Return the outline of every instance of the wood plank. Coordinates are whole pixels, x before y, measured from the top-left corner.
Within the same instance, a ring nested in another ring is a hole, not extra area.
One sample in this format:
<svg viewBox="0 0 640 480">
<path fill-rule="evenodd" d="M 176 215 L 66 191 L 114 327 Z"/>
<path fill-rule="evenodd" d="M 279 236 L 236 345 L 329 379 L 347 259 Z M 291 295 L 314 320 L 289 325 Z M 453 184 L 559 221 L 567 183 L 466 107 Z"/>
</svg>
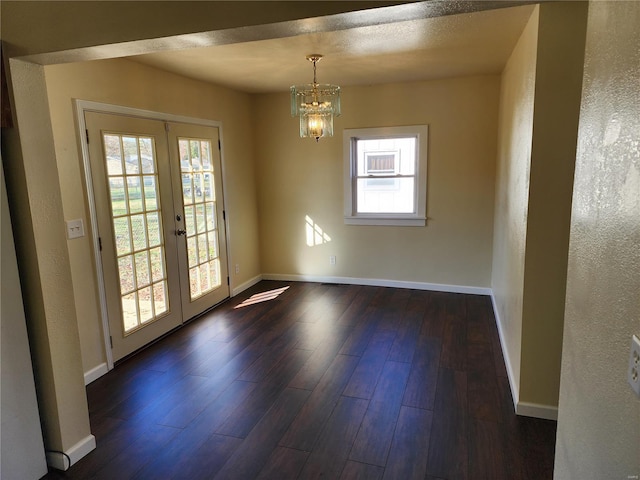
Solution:
<svg viewBox="0 0 640 480">
<path fill-rule="evenodd" d="M 256 387 L 247 397 L 229 416 L 225 423 L 217 429 L 215 433 L 234 436 L 242 438 L 246 437 L 256 424 L 269 409 L 285 387 L 297 373 L 310 355 L 310 351 L 293 349 L 289 351 L 263 381 L 256 385 Z"/>
<path fill-rule="evenodd" d="M 420 335 L 441 338 L 443 337 L 443 332 L 446 313 L 446 306 L 445 302 L 446 298 L 446 294 L 442 292 L 426 292 L 427 305 L 423 320 L 421 327 Z"/>
<path fill-rule="evenodd" d="M 330 416 L 344 388 L 352 374 L 358 361 L 357 357 L 338 355 L 334 360 L 300 412 L 282 439 L 280 445 L 307 451 L 311 451 L 327 420 Z"/>
<path fill-rule="evenodd" d="M 376 329 L 379 319 L 371 308 L 368 308 L 366 312 L 359 318 L 357 324 L 353 325 L 353 329 L 345 341 L 339 353 L 346 355 L 362 356 L 368 345 Z"/>
<path fill-rule="evenodd" d="M 337 321 L 336 324 L 348 326 L 357 324 L 361 318 L 365 313 L 370 302 L 375 293 L 375 287 L 361 287 L 360 289 L 351 302 L 348 307 Z"/>
<path fill-rule="evenodd" d="M 270 456 L 257 478 L 257 480 L 274 480 L 293 479 L 297 478 L 307 459 L 310 453 L 283 447 L 277 447 Z"/>
<path fill-rule="evenodd" d="M 189 461 L 182 463 L 180 471 L 174 478 L 179 478 L 193 480 L 210 480 L 220 470 L 230 457 L 237 449 L 242 442 L 242 439 L 221 435 L 213 434 L 198 448 L 193 451 L 189 454 Z M 169 478 L 165 476 L 159 478 Z M 149 477 L 141 477 L 143 479 Z"/>
<path fill-rule="evenodd" d="M 350 380 L 345 389 L 343 394 L 347 396 L 370 399 L 375 389 L 379 377 L 384 367 L 385 362 L 396 335 L 394 331 L 386 330 L 380 330 L 375 332 L 360 360 Z"/>
<path fill-rule="evenodd" d="M 432 419 L 433 413 L 426 410 L 402 406 L 400 412 L 384 474 L 384 479 L 423 480 L 426 475 Z"/>
<path fill-rule="evenodd" d="M 494 367 L 493 355 L 490 343 L 472 343 L 467 346 L 468 354 L 468 369 L 467 374 L 468 396 L 468 413 L 473 418 L 497 422 L 501 419 L 501 399 Z"/>
<path fill-rule="evenodd" d="M 153 461 L 163 450 L 166 444 L 179 433 L 179 429 L 151 424 L 141 432 L 134 441 L 130 442 L 124 450 L 109 462 L 92 477 L 97 480 L 128 479 L 133 478 L 137 471 L 138 471 L 148 463 Z"/>
<path fill-rule="evenodd" d="M 433 410 L 434 406 L 436 389 L 438 377 L 438 371 L 441 353 L 441 342 L 439 338 L 420 336 L 418 340 L 418 344 L 414 356 L 411 371 L 403 399 L 403 405 L 425 409 Z"/>
<path fill-rule="evenodd" d="M 512 478 L 513 472 L 508 470 L 505 455 L 505 450 L 504 437 L 501 433 L 497 422 L 481 420 L 474 418 L 470 419 L 469 438 L 469 471 L 479 478 L 489 478 L 497 480 L 506 480 Z"/>
<path fill-rule="evenodd" d="M 326 425 L 318 441 L 308 459 L 300 475 L 299 479 L 338 478 L 344 468 L 348 455 L 365 413 L 369 402 L 363 399 L 348 397 L 341 397 Z"/>
<path fill-rule="evenodd" d="M 261 349 L 253 349 L 249 347 L 223 366 L 211 377 L 202 377 L 205 381 L 201 388 L 194 392 L 188 395 L 183 395 L 180 401 L 176 401 L 163 417 L 158 420 L 159 424 L 184 428 L 213 402 L 217 399 L 219 395 L 227 389 L 237 378 L 240 372 L 242 372 L 245 366 L 260 355 Z M 183 392 L 177 391 L 178 395 Z"/>
<path fill-rule="evenodd" d="M 410 370 L 410 365 L 405 363 L 386 362 L 358 434 L 354 442 L 349 458 L 351 460 L 374 465 L 385 466 L 392 440 Z"/>
<path fill-rule="evenodd" d="M 412 292 L 407 300 L 402 319 L 399 326 L 397 336 L 389 354 L 388 360 L 392 361 L 410 363 L 412 362 L 422 324 L 427 308 L 427 304 L 426 297 Z"/>
<path fill-rule="evenodd" d="M 310 392 L 303 390 L 286 388 L 266 413 L 255 426 L 214 478 L 227 480 L 255 478 L 263 468 L 277 446 L 277 443 L 308 397 Z"/>
<path fill-rule="evenodd" d="M 341 357 L 338 353 L 348 333 L 338 327 L 335 334 L 325 339 L 311 355 L 308 360 L 291 382 L 288 387 L 312 390 L 316 387 L 327 370 L 336 358 Z"/>
<path fill-rule="evenodd" d="M 228 417 L 234 410 L 255 388 L 256 384 L 248 382 L 235 382 L 202 412 L 168 444 L 164 448 L 161 455 L 157 456 L 154 462 L 149 463 L 137 474 L 140 479 L 162 478 L 171 478 L 178 475 L 192 463 L 192 454 L 211 438 L 215 431 Z"/>
<path fill-rule="evenodd" d="M 466 298 L 467 324 L 467 343 L 491 343 L 491 324 L 489 319 L 490 307 L 490 302 L 487 296 L 469 295 Z"/>
<path fill-rule="evenodd" d="M 467 382 L 466 373 L 445 368 L 440 368 L 433 417 L 427 469 L 429 475 L 455 480 L 469 478 L 468 459 L 468 419 L 466 410 L 467 406 Z"/>
<path fill-rule="evenodd" d="M 515 415 L 492 309 L 489 297 L 377 287 L 355 287 L 294 282 L 263 282 L 117 365 L 116 369 L 87 386 L 91 423 L 98 447 L 66 472 L 49 472 L 44 480 L 82 480 L 99 476 L 115 478 L 168 478 L 211 479 L 233 461 L 247 470 L 246 478 L 401 478 L 436 480 L 463 478 L 507 478 L 511 480 L 551 480 L 553 475 L 556 422 Z M 253 293 L 291 285 L 278 299 L 239 309 L 232 308 Z M 372 388 L 371 399 L 344 396 L 351 380 L 364 390 Z M 408 374 L 392 375 L 391 366 L 409 368 Z M 352 453 L 378 465 L 348 460 Z M 404 391 L 388 383 L 401 382 L 406 378 Z M 237 381 L 242 373 L 252 382 Z M 295 449 L 278 444 L 291 442 Z"/>
<path fill-rule="evenodd" d="M 339 480 L 379 480 L 383 478 L 384 471 L 385 471 L 383 467 L 373 465 L 369 465 L 352 461 L 347 461 Z"/>
<path fill-rule="evenodd" d="M 442 347 L 440 363 L 443 367 L 461 371 L 465 371 L 467 367 L 467 357 L 466 326 L 463 322 L 453 320 L 449 317 L 443 328 Z"/>
</svg>

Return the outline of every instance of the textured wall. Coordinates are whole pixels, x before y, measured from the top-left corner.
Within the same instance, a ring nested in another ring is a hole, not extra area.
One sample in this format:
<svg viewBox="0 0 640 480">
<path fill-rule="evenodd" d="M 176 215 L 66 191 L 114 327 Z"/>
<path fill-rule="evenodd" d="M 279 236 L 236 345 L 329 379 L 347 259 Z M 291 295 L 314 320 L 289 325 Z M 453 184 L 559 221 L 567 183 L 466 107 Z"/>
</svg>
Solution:
<svg viewBox="0 0 640 480">
<path fill-rule="evenodd" d="M 57 166 L 53 156 L 53 136 L 51 132 L 43 67 L 12 59 L 13 83 L 16 109 L 22 113 L 18 117 L 17 127 L 2 136 L 11 152 L 5 161 L 8 194 L 11 199 L 12 217 L 15 221 L 16 246 L 35 372 L 37 389 L 45 443 L 48 450 L 64 451 L 79 444 L 84 445 L 88 451 L 95 443 L 90 430 L 73 293 L 71 286 L 71 275 L 62 210 L 61 194 Z M 22 134 L 19 140 L 15 134 L 16 128 Z"/>
<path fill-rule="evenodd" d="M 47 473 L 47 470 L 29 347 L 13 237 L 3 171 L 0 160 L 0 169 L 1 209 L 0 213 L 1 227 L 1 309 L 0 318 L 1 362 L 1 399 L 0 456 L 2 460 L 0 468 L 0 477 L 10 479 L 37 480 Z"/>
<path fill-rule="evenodd" d="M 640 31 L 640 4 L 636 2 L 592 2 L 589 7 L 583 94 L 580 121 L 571 229 L 555 472 L 555 479 L 571 479 L 636 478 L 640 473 L 640 402 L 626 382 L 626 371 L 632 334 L 640 335 Z"/>
<path fill-rule="evenodd" d="M 527 228 L 523 306 L 520 399 L 522 405 L 557 406 L 559 387 L 569 231 L 579 112 L 580 106 L 587 11 L 586 2 L 548 2 L 540 5 L 540 11 L 536 69 L 536 85 Z"/>
<path fill-rule="evenodd" d="M 516 399 L 520 381 L 520 369 L 525 252 L 533 122 L 539 7 L 536 7 L 502 74 L 500 98 L 500 112 L 493 245 L 492 287 L 503 341 L 503 348 Z"/>
<path fill-rule="evenodd" d="M 256 130 L 256 158 L 258 173 L 262 271 L 268 274 L 289 274 L 395 280 L 488 288 L 490 279 L 499 78 L 495 75 L 447 79 L 427 82 L 366 87 L 344 87 L 343 92 L 343 114 L 335 120 L 336 136 L 316 141 L 298 138 L 298 119 L 290 116 L 288 95 L 284 94 L 256 95 L 255 106 L 258 125 L 270 125 Z M 343 193 L 343 146 L 342 129 L 416 124 L 429 124 L 427 214 L 427 227 L 362 226 L 344 224 Z M 328 242 L 312 246 L 306 244 L 305 216 L 309 216 L 332 239 Z M 337 255 L 337 265 L 329 265 L 329 255 Z"/>
</svg>

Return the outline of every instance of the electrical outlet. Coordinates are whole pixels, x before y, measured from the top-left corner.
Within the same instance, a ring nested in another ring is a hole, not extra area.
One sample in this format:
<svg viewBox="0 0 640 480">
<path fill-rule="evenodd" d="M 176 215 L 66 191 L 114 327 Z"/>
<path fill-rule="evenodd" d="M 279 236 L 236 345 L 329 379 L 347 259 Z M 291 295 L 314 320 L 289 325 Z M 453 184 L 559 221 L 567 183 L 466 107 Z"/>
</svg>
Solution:
<svg viewBox="0 0 640 480">
<path fill-rule="evenodd" d="M 640 395 L 640 338 L 634 334 L 632 338 L 630 355 L 629 356 L 628 381 L 632 388 L 639 397 Z"/>
<path fill-rule="evenodd" d="M 329 261 L 330 265 L 336 265 L 336 256 L 334 255 L 332 255 L 329 257 Z"/>
<path fill-rule="evenodd" d="M 235 266 L 235 274 L 239 274 L 240 272 L 240 266 L 241 265 L 237 264 Z"/>
</svg>

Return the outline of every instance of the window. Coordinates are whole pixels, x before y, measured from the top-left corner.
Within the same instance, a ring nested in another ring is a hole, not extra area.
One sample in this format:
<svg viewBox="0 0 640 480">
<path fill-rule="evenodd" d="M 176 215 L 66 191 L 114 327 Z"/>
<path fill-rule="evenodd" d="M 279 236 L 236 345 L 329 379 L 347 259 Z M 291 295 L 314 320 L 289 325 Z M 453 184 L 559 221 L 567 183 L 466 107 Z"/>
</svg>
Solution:
<svg viewBox="0 0 640 480">
<path fill-rule="evenodd" d="M 349 129 L 344 129 L 345 197 L 345 223 L 357 225 L 391 225 L 424 226 L 426 222 L 426 208 L 427 140 L 428 128 L 425 124 L 419 126 Z"/>
</svg>

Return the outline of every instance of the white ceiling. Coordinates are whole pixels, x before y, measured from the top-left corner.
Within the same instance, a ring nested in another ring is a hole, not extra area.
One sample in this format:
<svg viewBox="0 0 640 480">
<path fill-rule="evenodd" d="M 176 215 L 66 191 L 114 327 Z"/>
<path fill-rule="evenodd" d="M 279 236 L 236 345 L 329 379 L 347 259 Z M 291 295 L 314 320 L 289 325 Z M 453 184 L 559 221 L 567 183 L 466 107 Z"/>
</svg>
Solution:
<svg viewBox="0 0 640 480">
<path fill-rule="evenodd" d="M 318 64 L 318 82 L 347 86 L 419 81 L 437 78 L 482 74 L 492 74 L 501 72 L 533 10 L 532 4 L 514 7 L 389 23 L 325 32 L 213 46 L 167 51 L 127 57 L 132 60 L 192 78 L 250 93 L 287 92 L 290 85 L 310 83 L 313 77 L 312 65 L 304 59 L 308 54 L 317 53 L 325 56 Z"/>
</svg>

